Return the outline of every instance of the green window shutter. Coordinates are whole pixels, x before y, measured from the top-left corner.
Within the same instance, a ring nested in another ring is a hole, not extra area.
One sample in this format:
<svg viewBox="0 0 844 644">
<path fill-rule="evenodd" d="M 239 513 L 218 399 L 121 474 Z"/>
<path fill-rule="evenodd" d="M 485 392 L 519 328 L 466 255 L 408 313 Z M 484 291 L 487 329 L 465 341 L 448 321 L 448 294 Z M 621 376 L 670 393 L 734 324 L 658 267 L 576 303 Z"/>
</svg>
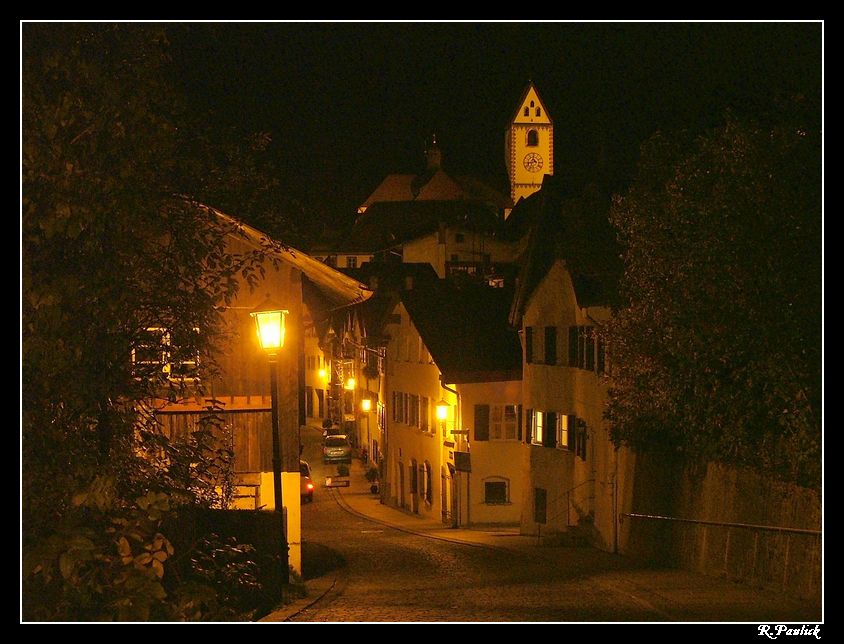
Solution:
<svg viewBox="0 0 844 644">
<path fill-rule="evenodd" d="M 549 412 L 551 411 L 545 413 L 544 424 L 543 446 L 548 447 L 556 447 L 557 419 L 558 416 L 556 412 Z"/>
<path fill-rule="evenodd" d="M 590 327 L 585 327 L 585 334 L 586 338 L 585 343 L 585 368 L 588 370 L 595 370 L 595 339 L 594 328 Z"/>
<path fill-rule="evenodd" d="M 485 404 L 483 405 L 474 405 L 474 437 L 476 441 L 489 441 L 490 406 Z"/>
</svg>

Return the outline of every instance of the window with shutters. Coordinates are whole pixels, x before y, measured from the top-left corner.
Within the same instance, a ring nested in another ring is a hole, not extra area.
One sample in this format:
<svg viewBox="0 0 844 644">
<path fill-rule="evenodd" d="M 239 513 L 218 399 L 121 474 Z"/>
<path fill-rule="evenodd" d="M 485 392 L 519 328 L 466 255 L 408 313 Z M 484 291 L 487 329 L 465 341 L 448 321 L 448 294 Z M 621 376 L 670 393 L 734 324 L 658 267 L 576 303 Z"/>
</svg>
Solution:
<svg viewBox="0 0 844 644">
<path fill-rule="evenodd" d="M 544 431 L 544 412 L 537 410 L 535 410 L 532 415 L 533 424 L 531 434 L 531 443 L 535 445 L 543 445 Z"/>
<path fill-rule="evenodd" d="M 153 378 L 165 373 L 169 380 L 198 380 L 199 354 L 196 348 L 199 335 L 199 328 L 193 328 L 193 335 L 179 335 L 180 332 L 157 327 L 149 327 L 142 333 L 136 346 L 132 350 L 131 360 L 135 378 Z"/>
<path fill-rule="evenodd" d="M 544 423 L 543 440 L 542 445 L 545 447 L 556 447 L 558 430 L 559 415 L 557 412 L 547 411 L 544 415 Z"/>
<path fill-rule="evenodd" d="M 490 406 L 486 404 L 474 405 L 474 437 L 475 441 L 488 441 L 490 433 Z"/>
<path fill-rule="evenodd" d="M 533 363 L 533 327 L 529 326 L 525 328 L 525 359 L 528 364 Z"/>
<path fill-rule="evenodd" d="M 557 326 L 546 326 L 544 330 L 545 340 L 544 353 L 545 351 L 545 364 L 550 365 L 556 365 L 557 361 Z"/>
<path fill-rule="evenodd" d="M 490 440 L 517 440 L 517 405 L 493 405 L 491 409 L 490 431 L 489 436 Z"/>
<path fill-rule="evenodd" d="M 534 409 L 527 409 L 525 412 L 525 442 L 528 444 L 532 443 L 534 431 Z"/>
<path fill-rule="evenodd" d="M 409 400 L 409 407 L 407 424 L 411 426 L 418 427 L 420 426 L 419 419 L 419 396 L 411 394 L 408 396 Z"/>
<path fill-rule="evenodd" d="M 424 396 L 420 398 L 419 410 L 420 428 L 424 431 L 429 431 L 429 398 Z"/>
<path fill-rule="evenodd" d="M 604 344 L 598 336 L 594 327 L 590 326 L 570 326 L 568 336 L 568 366 L 603 373 L 606 367 L 606 357 Z"/>
<path fill-rule="evenodd" d="M 484 481 L 484 503 L 494 505 L 509 504 L 509 481 L 502 477 L 492 477 Z"/>
<path fill-rule="evenodd" d="M 560 414 L 558 424 L 558 431 L 557 446 L 562 449 L 574 450 L 575 444 L 575 437 L 576 417 L 573 415 Z"/>
</svg>

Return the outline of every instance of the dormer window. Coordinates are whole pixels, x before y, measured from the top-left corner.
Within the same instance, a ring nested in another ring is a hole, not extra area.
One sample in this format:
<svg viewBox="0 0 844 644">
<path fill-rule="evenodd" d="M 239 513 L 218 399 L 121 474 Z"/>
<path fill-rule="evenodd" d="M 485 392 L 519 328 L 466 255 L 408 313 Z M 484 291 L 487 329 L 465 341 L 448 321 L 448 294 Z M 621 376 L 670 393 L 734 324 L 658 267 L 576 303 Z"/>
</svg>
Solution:
<svg viewBox="0 0 844 644">
<path fill-rule="evenodd" d="M 527 147 L 535 147 L 539 145 L 538 138 L 538 132 L 532 129 L 528 131 L 527 136 Z"/>
</svg>

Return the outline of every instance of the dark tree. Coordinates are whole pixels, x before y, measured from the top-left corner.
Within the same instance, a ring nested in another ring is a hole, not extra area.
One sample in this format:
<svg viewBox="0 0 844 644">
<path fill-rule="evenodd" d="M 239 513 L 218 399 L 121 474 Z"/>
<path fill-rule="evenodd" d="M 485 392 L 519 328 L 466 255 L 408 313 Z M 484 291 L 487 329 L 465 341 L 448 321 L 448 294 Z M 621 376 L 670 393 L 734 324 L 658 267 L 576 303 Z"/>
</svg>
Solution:
<svg viewBox="0 0 844 644">
<path fill-rule="evenodd" d="M 609 325 L 614 382 L 608 410 L 615 440 L 642 449 L 656 449 L 694 458 L 711 459 L 756 467 L 786 479 L 818 487 L 821 462 L 821 223 L 820 134 L 790 112 L 772 127 L 727 120 L 726 125 L 695 140 L 656 135 L 643 146 L 638 176 L 626 195 L 616 200 L 611 215 L 625 249 L 626 270 L 622 286 L 625 304 Z"/>
<path fill-rule="evenodd" d="M 173 553 L 160 525 L 179 504 L 211 504 L 217 488 L 213 478 L 225 472 L 225 446 L 215 445 L 210 431 L 199 431 L 188 445 L 172 445 L 160 434 L 144 402 L 154 395 L 180 396 L 204 380 L 175 378 L 162 370 L 162 361 L 136 359 L 165 352 L 174 364 L 196 355 L 204 377 L 213 373 L 212 348 L 221 335 L 218 307 L 228 302 L 239 286 L 236 277 L 248 278 L 260 270 L 258 256 L 232 256 L 225 250 L 226 227 L 208 209 L 196 206 L 197 200 L 254 203 L 259 172 L 243 160 L 261 147 L 258 139 L 216 148 L 188 112 L 171 77 L 165 27 L 158 25 L 26 24 L 23 33 L 23 114 L 22 319 L 24 610 L 30 619 L 115 619 L 182 618 L 201 615 L 205 600 L 165 587 L 164 564 Z"/>
</svg>

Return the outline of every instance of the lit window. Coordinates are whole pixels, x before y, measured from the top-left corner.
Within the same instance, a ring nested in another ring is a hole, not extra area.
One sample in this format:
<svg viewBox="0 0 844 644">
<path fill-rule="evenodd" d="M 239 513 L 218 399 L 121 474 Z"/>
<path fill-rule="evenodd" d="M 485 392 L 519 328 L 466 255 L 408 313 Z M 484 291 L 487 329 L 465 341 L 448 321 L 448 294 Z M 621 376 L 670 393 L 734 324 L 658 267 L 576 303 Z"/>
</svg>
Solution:
<svg viewBox="0 0 844 644">
<path fill-rule="evenodd" d="M 347 268 L 356 268 L 357 266 L 357 257 L 355 256 L 350 256 L 346 258 L 346 264 Z"/>
<path fill-rule="evenodd" d="M 133 369 L 136 377 L 153 377 L 161 373 L 167 374 L 168 378 L 172 380 L 192 380 L 198 378 L 198 365 L 199 361 L 196 336 L 199 332 L 198 328 L 193 329 L 194 337 L 180 335 L 179 331 L 170 332 L 166 329 L 157 327 L 149 327 L 142 334 L 140 340 L 132 352 Z"/>
<path fill-rule="evenodd" d="M 564 449 L 571 449 L 572 443 L 570 442 L 574 435 L 574 416 L 570 415 L 560 414 L 558 418 L 557 441 L 557 447 Z"/>
<path fill-rule="evenodd" d="M 538 134 L 537 130 L 530 129 L 527 134 L 527 146 L 531 147 L 535 147 L 539 145 Z"/>
<path fill-rule="evenodd" d="M 544 431 L 544 412 L 540 411 L 534 411 L 533 420 L 532 443 L 536 445 L 543 445 Z"/>
<path fill-rule="evenodd" d="M 485 481 L 484 486 L 484 504 L 505 504 L 509 503 L 508 490 L 508 483 L 506 479 L 504 480 L 493 480 Z"/>
<path fill-rule="evenodd" d="M 515 440 L 517 437 L 517 409 L 516 405 L 492 405 L 491 413 L 490 440 Z"/>
</svg>

